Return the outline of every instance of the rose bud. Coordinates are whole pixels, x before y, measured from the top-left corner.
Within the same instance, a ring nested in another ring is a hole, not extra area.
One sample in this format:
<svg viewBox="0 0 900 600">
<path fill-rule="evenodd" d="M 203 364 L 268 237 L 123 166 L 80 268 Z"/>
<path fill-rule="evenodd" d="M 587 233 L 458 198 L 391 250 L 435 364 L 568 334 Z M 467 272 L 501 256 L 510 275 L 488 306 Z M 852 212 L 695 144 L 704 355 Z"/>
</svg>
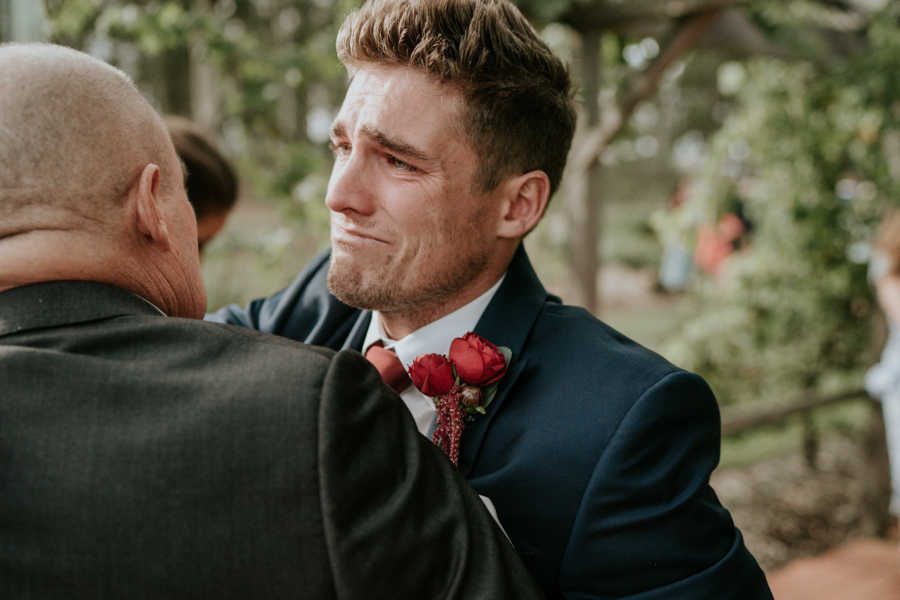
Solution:
<svg viewBox="0 0 900 600">
<path fill-rule="evenodd" d="M 476 386 L 484 386 L 499 380 L 506 371 L 506 362 L 505 358 L 495 345 L 474 333 L 470 332 L 461 337 L 453 340 L 450 347 L 449 357 L 456 367 L 456 373 L 463 382 Z"/>
<path fill-rule="evenodd" d="M 424 395 L 434 397 L 449 393 L 455 382 L 452 364 L 445 356 L 437 354 L 426 354 L 415 359 L 408 370 L 412 382 Z"/>
<path fill-rule="evenodd" d="M 482 392 L 480 388 L 467 385 L 462 387 L 459 397 L 463 405 L 472 408 L 476 407 L 481 403 L 482 397 Z"/>
</svg>

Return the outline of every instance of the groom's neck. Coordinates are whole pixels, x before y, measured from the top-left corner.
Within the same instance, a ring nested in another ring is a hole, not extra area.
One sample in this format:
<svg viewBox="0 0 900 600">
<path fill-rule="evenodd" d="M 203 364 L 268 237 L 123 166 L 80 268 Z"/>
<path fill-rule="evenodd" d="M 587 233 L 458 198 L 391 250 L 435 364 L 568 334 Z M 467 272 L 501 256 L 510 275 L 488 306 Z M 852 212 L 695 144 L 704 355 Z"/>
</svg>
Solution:
<svg viewBox="0 0 900 600">
<path fill-rule="evenodd" d="M 458 310 L 478 298 L 496 284 L 506 271 L 485 278 L 483 282 L 470 286 L 439 303 L 434 304 L 428 307 L 419 307 L 415 310 L 381 311 L 376 311 L 376 315 L 380 320 L 383 331 L 392 340 L 399 340 L 416 331 Z"/>
<path fill-rule="evenodd" d="M 379 313 L 383 330 L 391 339 L 399 340 L 419 329 L 450 314 L 468 304 L 486 292 L 504 276 L 511 262 L 519 242 L 510 241 L 491 256 L 488 264 L 478 273 L 458 289 L 441 297 L 428 301 L 412 301 L 394 310 L 374 308 Z"/>
</svg>

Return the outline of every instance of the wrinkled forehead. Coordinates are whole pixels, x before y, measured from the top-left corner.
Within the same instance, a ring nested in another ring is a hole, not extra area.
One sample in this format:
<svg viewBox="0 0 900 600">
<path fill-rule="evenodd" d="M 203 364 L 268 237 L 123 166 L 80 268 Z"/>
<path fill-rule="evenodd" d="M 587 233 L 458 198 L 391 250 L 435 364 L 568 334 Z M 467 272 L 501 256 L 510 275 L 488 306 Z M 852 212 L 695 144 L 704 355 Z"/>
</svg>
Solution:
<svg viewBox="0 0 900 600">
<path fill-rule="evenodd" d="M 455 143 L 467 145 L 463 123 L 465 107 L 461 90 L 452 84 L 442 83 L 433 77 L 415 69 L 398 66 L 365 64 L 354 69 L 349 87 L 340 111 L 336 117 L 334 125 L 344 129 L 349 133 L 364 129 L 376 129 L 396 136 L 416 140 L 417 144 L 436 148 L 444 144 Z"/>
</svg>

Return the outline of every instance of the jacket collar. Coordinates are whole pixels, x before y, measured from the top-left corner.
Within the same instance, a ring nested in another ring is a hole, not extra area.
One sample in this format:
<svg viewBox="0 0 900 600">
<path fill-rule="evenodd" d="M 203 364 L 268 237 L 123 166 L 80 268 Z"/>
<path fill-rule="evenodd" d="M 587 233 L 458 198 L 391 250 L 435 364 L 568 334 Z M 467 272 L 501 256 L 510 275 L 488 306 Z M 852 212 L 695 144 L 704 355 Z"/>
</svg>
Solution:
<svg viewBox="0 0 900 600">
<path fill-rule="evenodd" d="M 476 326 L 476 333 L 499 346 L 505 346 L 511 349 L 514 357 L 521 355 L 527 337 L 544 303 L 548 300 L 559 302 L 558 298 L 547 293 L 534 271 L 523 245 L 521 243 L 509 266 L 504 281 Z"/>
<path fill-rule="evenodd" d="M 55 281 L 18 287 L 0 293 L 0 336 L 31 329 L 66 325 L 123 315 L 141 314 L 165 316 L 160 310 L 143 298 L 120 288 L 100 283 L 84 281 Z"/>
<path fill-rule="evenodd" d="M 460 450 L 459 469 L 463 475 L 468 475 L 474 464 L 490 425 L 517 379 L 523 372 L 529 361 L 523 354 L 526 341 L 546 301 L 559 302 L 559 298 L 548 294 L 535 273 L 523 245 L 521 243 L 508 268 L 505 280 L 480 319 L 474 331 L 498 346 L 504 346 L 512 350 L 512 358 L 506 374 L 500 381 L 496 396 L 487 408 L 487 413 L 468 425 L 464 431 Z"/>
</svg>

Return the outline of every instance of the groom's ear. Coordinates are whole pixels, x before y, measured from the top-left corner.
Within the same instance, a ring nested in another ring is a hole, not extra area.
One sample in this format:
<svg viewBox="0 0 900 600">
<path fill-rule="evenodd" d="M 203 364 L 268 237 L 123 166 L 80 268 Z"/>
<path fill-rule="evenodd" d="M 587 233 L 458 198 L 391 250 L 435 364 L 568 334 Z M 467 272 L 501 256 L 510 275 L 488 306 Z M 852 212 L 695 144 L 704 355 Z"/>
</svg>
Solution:
<svg viewBox="0 0 900 600">
<path fill-rule="evenodd" d="M 160 184 L 160 169 L 156 164 L 148 163 L 142 170 L 138 178 L 129 191 L 129 201 L 131 205 L 134 224 L 140 236 L 164 250 L 168 250 L 172 244 L 164 212 L 161 205 Z"/>
<path fill-rule="evenodd" d="M 535 170 L 508 179 L 500 184 L 501 200 L 501 214 L 497 233 L 498 237 L 509 239 L 519 239 L 523 237 L 537 225 L 542 217 L 549 201 L 550 185 L 548 176 L 542 170 Z"/>
</svg>

